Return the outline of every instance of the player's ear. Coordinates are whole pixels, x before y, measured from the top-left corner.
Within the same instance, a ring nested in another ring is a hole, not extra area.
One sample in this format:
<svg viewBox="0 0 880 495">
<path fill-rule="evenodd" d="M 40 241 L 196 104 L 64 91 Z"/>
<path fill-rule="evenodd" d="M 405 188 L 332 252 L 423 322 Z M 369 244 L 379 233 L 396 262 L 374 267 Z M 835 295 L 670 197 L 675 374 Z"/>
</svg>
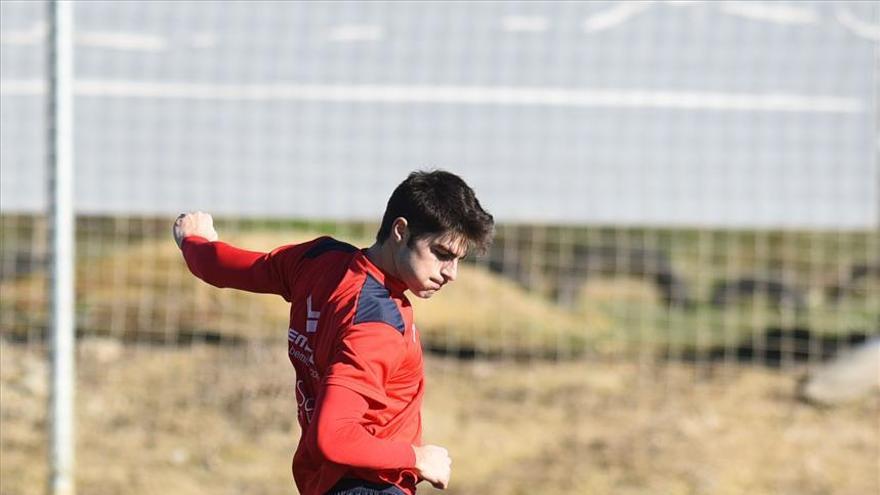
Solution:
<svg viewBox="0 0 880 495">
<path fill-rule="evenodd" d="M 407 243 L 409 235 L 408 227 L 408 223 L 406 219 L 402 217 L 399 217 L 394 220 L 391 230 L 391 235 L 395 242 L 399 244 L 402 243 Z"/>
</svg>

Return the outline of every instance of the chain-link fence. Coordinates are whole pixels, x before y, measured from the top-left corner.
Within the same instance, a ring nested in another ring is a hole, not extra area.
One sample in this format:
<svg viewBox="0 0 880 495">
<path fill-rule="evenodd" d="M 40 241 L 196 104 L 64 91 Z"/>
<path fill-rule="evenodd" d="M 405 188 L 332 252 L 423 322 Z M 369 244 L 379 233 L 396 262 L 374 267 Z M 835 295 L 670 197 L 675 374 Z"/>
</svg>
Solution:
<svg viewBox="0 0 880 495">
<path fill-rule="evenodd" d="M 413 301 L 427 356 L 426 439 L 449 447 L 454 459 L 452 493 L 871 493 L 877 491 L 877 395 L 818 410 L 813 402 L 839 403 L 811 379 L 848 353 L 871 348 L 880 331 L 880 176 L 877 91 L 880 8 L 873 2 L 93 2 L 75 3 L 75 94 L 77 398 L 77 483 L 83 493 L 291 493 L 289 461 L 298 436 L 292 371 L 284 355 L 288 310 L 282 299 L 215 289 L 192 278 L 169 234 L 176 213 L 198 209 L 214 213 L 221 239 L 258 251 L 328 233 L 362 247 L 370 244 L 391 189 L 413 169 L 443 168 L 464 176 L 499 223 L 496 242 L 486 257 L 469 260 L 455 283 L 431 301 Z M 2 493 L 39 493 L 45 485 L 47 304 L 46 15 L 42 2 L 0 2 L 0 161 L 0 334 L 2 338 Z M 835 382 L 831 389 L 861 391 L 863 378 Z"/>
</svg>

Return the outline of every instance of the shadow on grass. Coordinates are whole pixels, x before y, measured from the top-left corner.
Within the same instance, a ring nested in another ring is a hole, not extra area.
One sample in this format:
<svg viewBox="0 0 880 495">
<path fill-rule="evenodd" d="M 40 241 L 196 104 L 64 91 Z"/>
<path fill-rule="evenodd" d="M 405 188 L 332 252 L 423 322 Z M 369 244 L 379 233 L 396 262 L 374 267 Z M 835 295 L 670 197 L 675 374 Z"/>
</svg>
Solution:
<svg viewBox="0 0 880 495">
<path fill-rule="evenodd" d="M 662 355 L 664 359 L 695 363 L 731 362 L 761 365 L 772 368 L 780 368 L 793 364 L 829 360 L 842 351 L 864 342 L 872 335 L 861 331 L 838 335 L 818 335 L 807 328 L 797 327 L 788 329 L 775 327 L 771 327 L 761 334 L 743 340 L 734 346 L 715 346 L 704 349 L 687 348 L 678 350 L 666 347 Z"/>
</svg>

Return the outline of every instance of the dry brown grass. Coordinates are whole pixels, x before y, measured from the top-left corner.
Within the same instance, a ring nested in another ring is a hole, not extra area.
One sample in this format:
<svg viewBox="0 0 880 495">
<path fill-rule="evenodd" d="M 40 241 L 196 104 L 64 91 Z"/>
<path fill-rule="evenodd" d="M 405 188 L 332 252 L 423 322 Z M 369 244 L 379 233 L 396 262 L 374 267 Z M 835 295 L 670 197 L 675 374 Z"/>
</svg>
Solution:
<svg viewBox="0 0 880 495">
<path fill-rule="evenodd" d="M 637 365 L 634 361 L 597 361 L 590 357 L 561 361 L 462 361 L 427 357 L 428 392 L 424 411 L 426 440 L 449 447 L 455 460 L 451 494 L 807 494 L 860 495 L 879 492 L 878 469 L 880 450 L 880 397 L 826 411 L 794 400 L 794 375 L 759 369 L 731 367 L 712 372 L 675 363 Z M 287 494 L 293 492 L 289 463 L 298 435 L 292 393 L 292 372 L 285 356 L 286 303 L 280 298 L 212 288 L 190 276 L 171 241 L 142 243 L 78 267 L 79 326 L 89 335 L 80 342 L 77 406 L 79 492 L 87 494 Z M 478 268 L 464 267 L 458 281 L 427 303 L 415 300 L 417 321 L 427 346 L 505 356 L 586 350 L 602 344 L 615 323 L 586 303 L 577 312 L 560 308 Z M 46 381 L 45 349 L 35 340 L 28 346 L 0 341 L 0 495 L 43 493 L 45 476 Z M 15 335 L 45 324 L 43 285 L 39 275 L 0 284 L 4 318 L 0 334 Z M 583 293 L 593 302 L 654 301 L 642 285 L 586 286 Z M 229 238 L 231 242 L 262 251 L 315 236 L 296 231 L 269 235 L 246 235 Z M 238 346 L 181 345 L 182 334 L 218 334 L 221 340 Z"/>
<path fill-rule="evenodd" d="M 728 368 L 712 374 L 670 362 L 658 367 L 624 362 L 469 362 L 427 359 L 428 391 L 424 408 L 425 440 L 448 446 L 454 458 L 452 494 L 809 494 L 862 495 L 878 492 L 879 397 L 837 408 L 823 410 L 795 401 L 793 376 L 765 370 Z M 281 342 L 276 348 L 247 348 L 126 346 L 109 339 L 87 339 L 80 343 L 77 399 L 78 489 L 83 494 L 292 494 L 289 461 L 298 436 L 291 390 L 293 379 Z M 12 495 L 42 494 L 45 473 L 46 377 L 45 349 L 1 343 L 0 370 L 0 493 Z"/>
<path fill-rule="evenodd" d="M 513 282 L 476 267 L 461 266 L 458 280 L 428 300 L 411 298 L 423 340 L 436 347 L 451 351 L 462 348 L 486 355 L 524 355 L 552 355 L 558 352 L 580 353 L 597 346 L 602 339 L 607 338 L 610 323 L 606 317 L 598 312 L 587 309 L 577 312 L 565 309 L 532 294 Z"/>
<path fill-rule="evenodd" d="M 229 289 L 218 290 L 198 280 L 189 273 L 174 242 L 168 241 L 147 241 L 77 266 L 77 295 L 80 330 L 89 335 L 120 337 L 130 341 L 173 343 L 189 337 L 210 335 L 220 339 L 271 340 L 286 335 L 289 306 L 281 297 L 246 293 Z M 597 339 L 608 331 L 609 323 L 599 312 L 591 311 L 572 312 L 531 294 L 514 283 L 472 266 L 463 266 L 458 280 L 426 304 L 411 297 L 417 308 L 417 323 L 428 346 L 446 349 L 461 347 L 488 354 L 519 353 L 547 354 L 562 349 L 572 352 L 581 352 L 594 345 Z M 0 334 L 25 335 L 34 328 L 46 327 L 45 288 L 42 274 L 36 273 L 28 277 L 0 284 L 3 308 L 17 323 L 0 325 Z M 247 234 L 223 238 L 228 242 L 248 249 L 266 251 L 285 244 L 305 241 L 319 235 L 309 232 L 291 232 Z M 368 245 L 366 240 L 342 239 L 360 246 Z"/>
</svg>

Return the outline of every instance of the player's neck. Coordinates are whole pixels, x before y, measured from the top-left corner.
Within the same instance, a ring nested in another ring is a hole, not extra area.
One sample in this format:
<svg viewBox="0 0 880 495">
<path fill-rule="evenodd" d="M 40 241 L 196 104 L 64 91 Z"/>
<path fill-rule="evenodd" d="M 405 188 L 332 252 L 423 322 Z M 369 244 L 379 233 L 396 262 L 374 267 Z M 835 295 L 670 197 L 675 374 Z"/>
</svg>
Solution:
<svg viewBox="0 0 880 495">
<path fill-rule="evenodd" d="M 366 250 L 366 256 L 372 263 L 386 273 L 396 278 L 398 277 L 396 267 L 394 261 L 394 257 L 393 248 L 389 242 L 382 243 L 376 242 Z"/>
</svg>

